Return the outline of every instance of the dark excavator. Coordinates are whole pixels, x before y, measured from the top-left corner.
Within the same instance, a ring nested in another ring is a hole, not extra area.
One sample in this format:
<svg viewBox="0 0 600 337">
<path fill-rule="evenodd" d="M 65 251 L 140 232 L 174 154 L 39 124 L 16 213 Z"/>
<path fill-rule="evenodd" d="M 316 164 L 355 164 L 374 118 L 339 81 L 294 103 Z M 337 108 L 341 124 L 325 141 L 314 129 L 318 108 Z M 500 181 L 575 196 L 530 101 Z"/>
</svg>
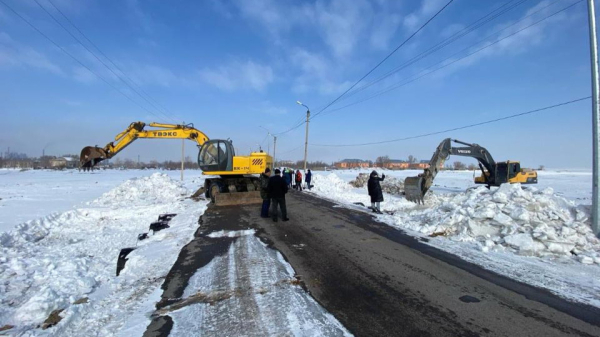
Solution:
<svg viewBox="0 0 600 337">
<path fill-rule="evenodd" d="M 488 188 L 492 186 L 499 186 L 504 183 L 537 184 L 537 172 L 533 170 L 521 168 L 519 162 L 515 161 L 511 161 L 495 162 L 490 153 L 483 147 L 476 144 L 472 144 L 453 139 L 447 138 L 440 143 L 433 155 L 429 163 L 429 168 L 424 169 L 424 172 L 414 177 L 407 177 L 405 180 L 405 195 L 406 199 L 413 202 L 422 203 L 425 195 L 432 185 L 434 179 L 450 155 L 455 155 L 475 158 L 478 162 L 479 167 L 482 173 L 480 177 L 475 177 L 474 182 L 477 184 L 485 184 Z M 456 147 L 452 145 L 453 142 L 458 144 L 465 145 L 462 147 Z"/>
</svg>

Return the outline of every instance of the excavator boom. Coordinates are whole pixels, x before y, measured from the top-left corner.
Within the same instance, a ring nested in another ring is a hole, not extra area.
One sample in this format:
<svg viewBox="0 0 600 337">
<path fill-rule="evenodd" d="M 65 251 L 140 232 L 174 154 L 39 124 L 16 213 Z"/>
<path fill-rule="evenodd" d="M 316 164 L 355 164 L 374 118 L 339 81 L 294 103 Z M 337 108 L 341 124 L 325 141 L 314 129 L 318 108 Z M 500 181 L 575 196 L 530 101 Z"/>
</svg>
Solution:
<svg viewBox="0 0 600 337">
<path fill-rule="evenodd" d="M 206 135 L 192 126 L 194 125 L 178 125 L 172 124 L 150 123 L 149 126 L 155 129 L 144 130 L 146 124 L 142 122 L 133 122 L 127 129 L 120 133 L 115 138 L 115 142 L 111 142 L 102 148 L 97 146 L 87 146 L 82 149 L 80 157 L 80 166 L 83 170 L 87 170 L 91 169 L 103 160 L 110 159 L 138 138 L 178 139 L 188 139 L 196 142 L 200 146 L 204 144 L 209 139 Z"/>
<path fill-rule="evenodd" d="M 209 139 L 204 133 L 196 129 L 191 125 L 179 125 L 152 123 L 147 125 L 153 129 L 145 129 L 146 124 L 142 122 L 134 122 L 125 130 L 117 135 L 114 142 L 110 142 L 105 147 L 89 146 L 82 149 L 80 159 L 80 167 L 84 170 L 89 170 L 103 160 L 111 158 L 137 139 L 142 138 L 167 139 L 188 139 L 194 141 L 199 146 L 198 164 L 204 175 L 214 176 L 205 178 L 204 186 L 193 195 L 197 196 L 203 193 L 217 205 L 227 205 L 251 203 L 258 203 L 262 201 L 260 194 L 260 184 L 257 175 L 264 172 L 267 167 L 271 168 L 273 164 L 273 158 L 264 152 L 253 152 L 248 156 L 236 156 L 231 140 Z"/>
<path fill-rule="evenodd" d="M 475 158 L 478 162 L 482 175 L 475 179 L 475 183 L 482 183 L 488 186 L 498 186 L 502 183 L 508 182 L 513 183 L 517 182 L 526 184 L 537 183 L 537 173 L 531 170 L 521 169 L 519 162 L 506 162 L 496 163 L 489 152 L 484 148 L 476 144 L 472 144 L 453 139 L 447 138 L 442 141 L 434 153 L 431 159 L 429 168 L 424 169 L 424 172 L 414 177 L 409 177 L 405 179 L 405 195 L 406 199 L 413 202 L 422 203 L 425 195 L 432 185 L 437 174 L 444 164 L 447 159 L 450 155 L 465 156 Z M 463 147 L 453 147 L 452 142 L 463 145 Z"/>
</svg>

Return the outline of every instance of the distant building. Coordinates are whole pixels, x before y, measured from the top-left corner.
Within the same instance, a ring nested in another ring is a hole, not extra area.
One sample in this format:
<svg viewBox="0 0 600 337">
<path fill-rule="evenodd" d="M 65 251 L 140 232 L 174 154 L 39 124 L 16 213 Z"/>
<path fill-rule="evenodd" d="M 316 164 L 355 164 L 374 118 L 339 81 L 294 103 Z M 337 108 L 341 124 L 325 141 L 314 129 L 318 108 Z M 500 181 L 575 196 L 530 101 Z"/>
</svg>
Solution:
<svg viewBox="0 0 600 337">
<path fill-rule="evenodd" d="M 407 161 L 403 160 L 399 160 L 393 159 L 385 163 L 381 164 L 377 164 L 376 166 L 388 169 L 408 169 L 410 165 Z"/>
<path fill-rule="evenodd" d="M 339 169 L 358 168 L 367 168 L 372 166 L 372 162 L 366 160 L 354 159 L 344 159 L 344 160 L 334 163 L 334 166 Z"/>
<path fill-rule="evenodd" d="M 410 165 L 410 168 L 413 169 L 425 169 L 430 167 L 429 160 L 422 160 L 417 163 L 414 163 Z"/>
<path fill-rule="evenodd" d="M 53 158 L 49 160 L 49 162 L 50 168 L 57 169 L 72 168 L 76 168 L 77 166 L 77 162 L 74 158 L 68 157 L 61 157 L 57 158 Z"/>
</svg>

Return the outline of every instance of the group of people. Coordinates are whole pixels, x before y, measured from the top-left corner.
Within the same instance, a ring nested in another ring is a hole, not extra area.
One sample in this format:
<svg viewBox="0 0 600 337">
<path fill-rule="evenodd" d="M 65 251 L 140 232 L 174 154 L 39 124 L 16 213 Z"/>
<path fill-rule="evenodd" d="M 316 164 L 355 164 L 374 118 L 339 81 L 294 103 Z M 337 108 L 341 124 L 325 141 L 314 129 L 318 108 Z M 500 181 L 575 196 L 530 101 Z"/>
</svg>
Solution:
<svg viewBox="0 0 600 337">
<path fill-rule="evenodd" d="M 298 169 L 295 173 L 294 170 L 284 168 L 283 172 L 279 169 L 274 170 L 275 175 L 271 176 L 271 168 L 266 168 L 265 172 L 260 175 L 261 191 L 260 191 L 263 201 L 261 211 L 261 217 L 265 218 L 269 218 L 269 210 L 271 210 L 271 216 L 274 222 L 278 222 L 278 208 L 281 210 L 282 221 L 288 221 L 285 195 L 292 186 L 292 177 L 295 183 L 292 187 L 299 191 L 302 191 L 302 173 Z M 371 208 L 373 212 L 382 214 L 380 203 L 384 201 L 382 189 L 380 183 L 386 178 L 384 173 L 380 178 L 378 174 L 375 170 L 371 172 L 367 185 L 369 194 L 371 201 Z M 312 172 L 308 170 L 305 177 L 305 181 L 309 190 L 311 188 Z"/>
<path fill-rule="evenodd" d="M 261 174 L 260 178 L 261 188 L 261 196 L 263 200 L 261 211 L 261 217 L 265 218 L 269 218 L 269 210 L 271 207 L 271 216 L 274 222 L 278 222 L 278 205 L 280 210 L 283 221 L 288 221 L 285 195 L 291 187 L 302 192 L 302 174 L 300 170 L 295 171 L 288 168 L 283 168 L 283 177 L 280 169 L 275 169 L 273 177 L 271 174 L 271 168 L 266 168 L 265 172 Z M 312 173 L 308 170 L 304 179 L 309 190 L 311 189 Z"/>
<path fill-rule="evenodd" d="M 299 170 L 294 171 L 293 169 L 287 168 L 283 168 L 283 173 L 282 171 L 283 178 L 288 186 L 288 188 L 294 188 L 295 190 L 302 191 L 302 172 Z M 312 174 L 309 169 L 306 174 L 305 180 L 306 184 L 306 188 L 311 189 L 311 182 Z"/>
</svg>

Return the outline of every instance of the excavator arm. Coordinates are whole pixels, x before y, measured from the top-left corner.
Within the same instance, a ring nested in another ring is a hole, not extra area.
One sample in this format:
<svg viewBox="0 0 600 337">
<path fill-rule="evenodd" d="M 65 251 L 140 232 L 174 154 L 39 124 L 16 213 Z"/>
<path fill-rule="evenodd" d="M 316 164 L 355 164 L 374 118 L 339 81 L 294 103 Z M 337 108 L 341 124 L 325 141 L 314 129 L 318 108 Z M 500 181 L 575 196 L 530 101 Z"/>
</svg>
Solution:
<svg viewBox="0 0 600 337">
<path fill-rule="evenodd" d="M 476 144 L 472 144 L 448 138 L 442 141 L 438 146 L 429 163 L 429 168 L 424 169 L 424 172 L 415 177 L 407 177 L 405 180 L 405 196 L 407 200 L 419 203 L 422 203 L 425 195 L 432 185 L 437 174 L 444 164 L 450 155 L 465 156 L 475 158 L 478 162 L 483 175 L 487 180 L 489 175 L 493 173 L 495 169 L 495 162 L 490 153 L 484 148 Z M 452 142 L 463 145 L 465 147 L 453 147 Z"/>
<path fill-rule="evenodd" d="M 202 132 L 194 128 L 192 124 L 186 125 L 151 123 L 147 125 L 155 129 L 145 130 L 146 124 L 142 122 L 135 122 L 130 124 L 128 128 L 115 137 L 115 141 L 108 143 L 105 147 L 89 146 L 82 149 L 80 157 L 80 167 L 84 170 L 89 170 L 103 160 L 110 159 L 138 138 L 182 139 L 188 139 L 196 142 L 200 146 L 210 139 Z"/>
</svg>

